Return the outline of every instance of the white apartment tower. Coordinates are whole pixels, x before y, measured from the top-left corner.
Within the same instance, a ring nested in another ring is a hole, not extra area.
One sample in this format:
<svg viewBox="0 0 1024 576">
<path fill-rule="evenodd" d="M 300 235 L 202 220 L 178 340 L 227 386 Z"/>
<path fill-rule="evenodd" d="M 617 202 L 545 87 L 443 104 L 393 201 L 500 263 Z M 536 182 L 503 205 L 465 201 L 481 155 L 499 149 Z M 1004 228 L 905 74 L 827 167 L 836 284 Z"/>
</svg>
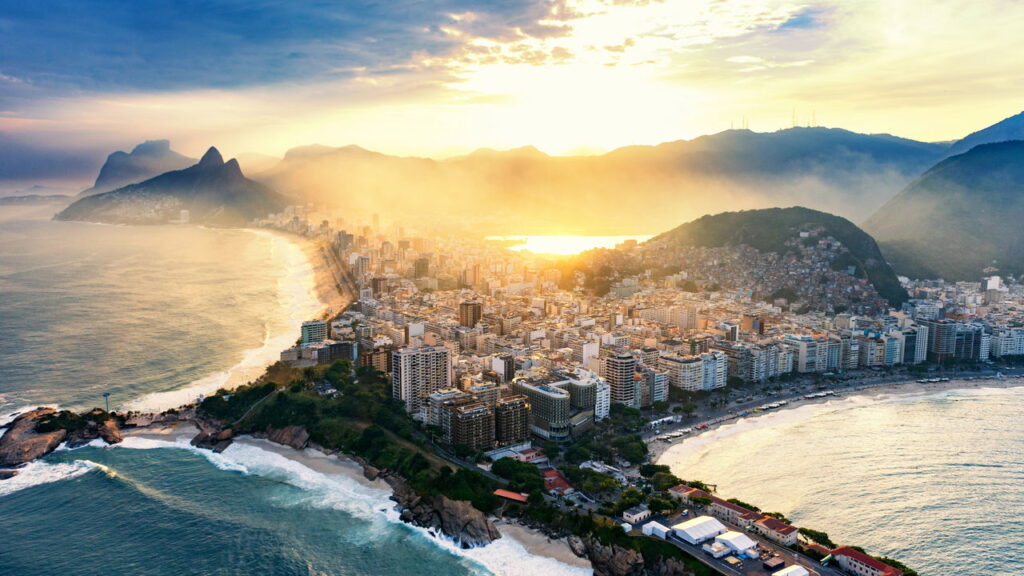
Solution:
<svg viewBox="0 0 1024 576">
<path fill-rule="evenodd" d="M 428 397 L 434 392 L 451 387 L 452 377 L 451 349 L 441 346 L 405 348 L 392 351 L 392 381 L 393 397 L 404 402 L 409 413 L 418 415 L 426 404 Z"/>
</svg>

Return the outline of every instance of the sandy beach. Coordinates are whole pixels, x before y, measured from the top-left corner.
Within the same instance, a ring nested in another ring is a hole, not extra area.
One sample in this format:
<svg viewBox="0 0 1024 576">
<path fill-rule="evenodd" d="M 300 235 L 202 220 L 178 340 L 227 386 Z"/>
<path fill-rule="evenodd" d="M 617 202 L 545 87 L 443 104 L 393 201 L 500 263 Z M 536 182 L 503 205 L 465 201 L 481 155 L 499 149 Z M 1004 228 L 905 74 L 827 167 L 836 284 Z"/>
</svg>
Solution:
<svg viewBox="0 0 1024 576">
<path fill-rule="evenodd" d="M 540 532 L 513 522 L 505 521 L 496 521 L 495 524 L 504 537 L 508 537 L 522 544 L 525 549 L 534 555 L 548 557 L 568 565 L 591 570 L 592 566 L 589 561 L 574 554 L 565 539 L 552 540 L 546 535 Z"/>
<path fill-rule="evenodd" d="M 749 415 L 742 418 L 756 418 L 792 410 L 796 408 L 821 404 L 844 398 L 861 397 L 872 397 L 919 396 L 949 391 L 988 388 L 1008 388 L 1024 386 L 1024 378 L 1011 378 L 1000 380 L 968 380 L 952 378 L 947 382 L 923 383 L 910 379 L 895 382 L 871 383 L 845 388 L 837 388 L 835 395 L 805 400 L 801 394 L 793 398 L 786 395 L 762 401 L 768 403 L 785 399 L 789 404 L 778 409 Z M 713 432 L 723 426 L 736 423 L 741 417 L 732 417 L 719 421 L 698 421 L 681 425 L 680 428 L 697 426 L 705 423 L 708 427 L 697 434 L 682 438 L 673 443 L 654 441 L 648 443 L 651 462 L 664 463 L 666 455 L 675 448 L 685 446 L 687 440 L 695 439 Z"/>
<path fill-rule="evenodd" d="M 321 317 L 328 318 L 337 314 L 346 308 L 352 301 L 352 296 L 346 293 L 341 284 L 340 271 L 336 270 L 327 251 L 331 249 L 328 244 L 321 240 L 306 239 L 281 233 L 283 236 L 299 245 L 309 261 L 314 277 L 316 294 L 323 306 Z"/>
</svg>

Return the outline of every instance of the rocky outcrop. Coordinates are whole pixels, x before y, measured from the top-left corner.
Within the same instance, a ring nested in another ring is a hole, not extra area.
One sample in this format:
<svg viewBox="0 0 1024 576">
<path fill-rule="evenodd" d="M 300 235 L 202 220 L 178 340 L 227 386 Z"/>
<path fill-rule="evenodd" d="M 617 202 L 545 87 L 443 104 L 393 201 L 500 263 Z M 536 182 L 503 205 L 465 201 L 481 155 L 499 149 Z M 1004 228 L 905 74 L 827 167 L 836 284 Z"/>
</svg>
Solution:
<svg viewBox="0 0 1024 576">
<path fill-rule="evenodd" d="M 115 444 L 121 442 L 123 438 L 120 432 L 118 420 L 112 415 L 94 408 L 91 412 L 82 414 L 81 418 L 84 422 L 84 427 L 70 431 L 66 439 L 67 445 L 72 448 L 82 446 L 96 439 L 102 439 L 108 444 Z"/>
<path fill-rule="evenodd" d="M 639 552 L 612 544 L 604 545 L 595 538 L 573 536 L 569 538 L 569 546 L 577 556 L 587 558 L 592 564 L 595 576 L 647 576 L 644 558 Z"/>
<path fill-rule="evenodd" d="M 590 561 L 593 567 L 595 576 L 694 576 L 694 572 L 676 558 L 645 558 L 640 552 L 613 544 L 605 545 L 593 537 L 581 537 L 573 535 L 568 538 L 568 544 L 573 553 Z"/>
<path fill-rule="evenodd" d="M 403 479 L 396 476 L 383 476 L 384 480 L 390 485 L 393 491 L 392 500 L 396 501 L 401 509 L 401 520 L 420 527 L 435 528 L 451 538 L 463 548 L 470 548 L 487 544 L 501 537 L 500 533 L 484 513 L 473 507 L 470 502 L 452 500 L 442 495 L 421 496 Z"/>
<path fill-rule="evenodd" d="M 202 422 L 196 421 L 197 424 L 200 428 L 200 432 L 190 441 L 191 445 L 201 448 L 209 449 L 217 453 L 221 453 L 233 443 L 234 431 L 230 428 L 220 429 L 208 427 Z"/>
<path fill-rule="evenodd" d="M 58 447 L 65 439 L 68 431 L 61 429 L 48 432 L 39 432 L 35 430 L 37 422 L 41 419 L 57 412 L 54 408 L 42 407 L 22 414 L 13 421 L 4 435 L 0 439 L 0 467 L 15 467 L 32 461 L 48 454 Z"/>
<path fill-rule="evenodd" d="M 363 475 L 367 480 L 374 481 L 378 479 L 381 475 L 381 470 L 368 464 L 363 464 Z"/>
<path fill-rule="evenodd" d="M 300 450 L 306 447 L 309 442 L 310 437 L 304 426 L 288 426 L 280 429 L 270 429 L 267 431 L 266 438 L 271 441 L 280 444 L 289 446 L 296 450 Z"/>
</svg>

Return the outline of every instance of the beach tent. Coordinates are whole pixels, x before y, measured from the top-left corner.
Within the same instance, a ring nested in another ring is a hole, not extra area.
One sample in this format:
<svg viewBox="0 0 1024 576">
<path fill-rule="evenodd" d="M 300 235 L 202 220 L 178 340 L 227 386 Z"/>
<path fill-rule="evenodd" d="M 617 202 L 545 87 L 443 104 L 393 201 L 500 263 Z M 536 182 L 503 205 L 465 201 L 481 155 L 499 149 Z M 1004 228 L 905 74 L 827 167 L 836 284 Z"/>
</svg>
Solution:
<svg viewBox="0 0 1024 576">
<path fill-rule="evenodd" d="M 728 531 L 726 527 L 718 520 L 709 516 L 701 516 L 673 526 L 673 533 L 679 538 L 691 544 L 698 544 Z"/>
<path fill-rule="evenodd" d="M 757 545 L 755 541 L 745 534 L 734 531 L 729 531 L 715 537 L 715 540 L 730 548 L 736 555 L 744 555 L 750 550 L 756 548 Z"/>
</svg>

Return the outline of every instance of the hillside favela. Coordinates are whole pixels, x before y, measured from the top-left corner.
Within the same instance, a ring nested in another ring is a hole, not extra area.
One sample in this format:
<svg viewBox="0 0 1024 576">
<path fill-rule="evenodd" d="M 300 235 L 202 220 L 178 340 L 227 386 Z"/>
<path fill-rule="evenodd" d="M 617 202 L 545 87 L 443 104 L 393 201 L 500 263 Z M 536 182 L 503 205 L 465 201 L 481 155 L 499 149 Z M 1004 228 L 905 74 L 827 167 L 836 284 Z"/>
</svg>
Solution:
<svg viewBox="0 0 1024 576">
<path fill-rule="evenodd" d="M 1024 576 L 1024 178 L 1024 3 L 995 0 L 536 0 L 472 1 L 61 0 L 4 4 L 0 11 L 0 576 Z"/>
</svg>

